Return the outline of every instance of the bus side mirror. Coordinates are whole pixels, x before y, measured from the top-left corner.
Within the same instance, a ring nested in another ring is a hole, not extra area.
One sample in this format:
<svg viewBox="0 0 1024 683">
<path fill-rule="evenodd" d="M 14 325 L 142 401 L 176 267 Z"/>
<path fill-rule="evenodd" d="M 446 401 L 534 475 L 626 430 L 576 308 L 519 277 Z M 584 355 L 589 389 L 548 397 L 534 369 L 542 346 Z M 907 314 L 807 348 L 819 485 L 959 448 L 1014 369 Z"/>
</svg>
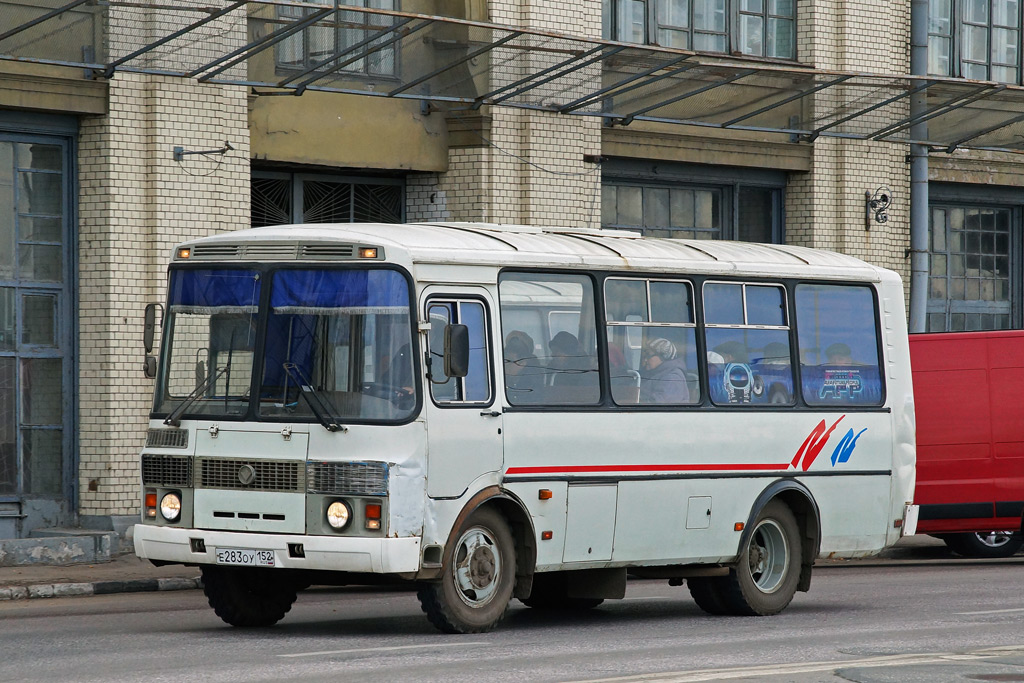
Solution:
<svg viewBox="0 0 1024 683">
<path fill-rule="evenodd" d="M 444 372 L 447 377 L 464 377 L 468 374 L 469 358 L 469 331 L 467 325 L 457 324 L 448 324 L 444 329 Z"/>
<path fill-rule="evenodd" d="M 158 304 L 148 304 L 145 309 L 144 316 L 144 324 L 143 337 L 145 352 L 144 369 L 144 376 L 149 379 L 155 378 L 157 373 L 157 365 L 156 358 L 151 355 L 153 349 L 157 315 L 158 308 L 162 312 L 162 307 Z"/>
<path fill-rule="evenodd" d="M 144 316 L 144 347 L 147 354 L 151 353 L 153 349 L 156 324 L 156 318 L 157 310 L 163 308 L 158 304 L 151 304 L 146 305 Z"/>
</svg>

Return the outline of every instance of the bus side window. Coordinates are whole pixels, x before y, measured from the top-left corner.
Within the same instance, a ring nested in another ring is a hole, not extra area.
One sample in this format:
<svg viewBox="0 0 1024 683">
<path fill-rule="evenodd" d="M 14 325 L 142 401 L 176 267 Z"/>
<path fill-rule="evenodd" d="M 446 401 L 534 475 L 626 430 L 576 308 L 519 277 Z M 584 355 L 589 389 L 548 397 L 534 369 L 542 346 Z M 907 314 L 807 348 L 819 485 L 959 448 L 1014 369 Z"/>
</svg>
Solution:
<svg viewBox="0 0 1024 683">
<path fill-rule="evenodd" d="M 608 355 L 612 397 L 617 404 L 680 405 L 697 403 L 701 399 L 698 381 L 692 289 L 690 282 L 625 278 L 608 278 L 605 282 L 605 301 Z"/>
<path fill-rule="evenodd" d="M 782 286 L 774 284 L 709 282 L 704 285 L 705 331 L 708 353 L 709 392 L 713 403 L 735 405 L 792 404 L 795 395 L 785 291 Z"/>
<path fill-rule="evenodd" d="M 796 305 L 803 397 L 810 406 L 880 405 L 884 400 L 883 380 L 880 371 L 878 332 L 873 296 L 870 288 L 862 286 L 801 284 L 796 287 Z"/>
<path fill-rule="evenodd" d="M 593 405 L 600 400 L 600 382 L 597 356 L 593 288 L 591 279 L 587 276 L 571 274 L 507 272 L 501 275 L 499 282 L 499 302 L 504 340 L 505 360 L 505 392 L 510 405 Z M 534 353 L 527 355 L 527 349 L 532 345 Z"/>
<path fill-rule="evenodd" d="M 491 378 L 486 309 L 481 301 L 473 300 L 442 301 L 432 300 L 428 303 L 427 312 L 431 326 L 429 335 L 430 375 L 430 389 L 433 399 L 440 404 L 462 403 L 483 404 L 491 401 Z M 469 371 L 465 377 L 446 377 L 444 373 L 444 327 L 449 324 L 462 324 L 468 327 L 470 342 Z"/>
</svg>

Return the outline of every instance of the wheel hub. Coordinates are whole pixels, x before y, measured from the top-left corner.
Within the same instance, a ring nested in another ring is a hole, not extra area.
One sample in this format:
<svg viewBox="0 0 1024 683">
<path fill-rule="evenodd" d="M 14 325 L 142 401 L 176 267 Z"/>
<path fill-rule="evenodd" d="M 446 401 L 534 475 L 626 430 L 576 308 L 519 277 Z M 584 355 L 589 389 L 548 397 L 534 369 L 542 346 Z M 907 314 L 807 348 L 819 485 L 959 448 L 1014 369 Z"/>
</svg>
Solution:
<svg viewBox="0 0 1024 683">
<path fill-rule="evenodd" d="M 494 555 L 491 549 L 486 546 L 478 546 L 473 552 L 469 560 L 469 573 L 470 581 L 474 588 L 479 589 L 487 587 L 494 581 L 496 564 Z"/>
</svg>

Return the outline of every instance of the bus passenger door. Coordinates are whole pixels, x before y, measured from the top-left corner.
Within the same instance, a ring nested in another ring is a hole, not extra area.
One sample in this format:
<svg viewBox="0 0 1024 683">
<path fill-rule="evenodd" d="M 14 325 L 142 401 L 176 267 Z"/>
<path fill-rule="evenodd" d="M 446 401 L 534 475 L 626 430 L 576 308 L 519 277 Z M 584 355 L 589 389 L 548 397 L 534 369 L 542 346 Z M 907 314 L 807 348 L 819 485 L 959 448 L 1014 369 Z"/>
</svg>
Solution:
<svg viewBox="0 0 1024 683">
<path fill-rule="evenodd" d="M 485 289 L 471 287 L 445 288 L 432 287 L 425 292 L 424 317 L 431 325 L 427 334 L 426 393 L 425 399 L 428 439 L 427 494 L 435 498 L 453 498 L 461 496 L 473 481 L 485 473 L 500 471 L 502 464 L 502 414 L 495 404 L 491 297 Z M 451 323 L 465 325 L 469 330 L 470 352 L 468 375 L 461 378 L 446 376 L 444 370 L 444 328 Z"/>
</svg>

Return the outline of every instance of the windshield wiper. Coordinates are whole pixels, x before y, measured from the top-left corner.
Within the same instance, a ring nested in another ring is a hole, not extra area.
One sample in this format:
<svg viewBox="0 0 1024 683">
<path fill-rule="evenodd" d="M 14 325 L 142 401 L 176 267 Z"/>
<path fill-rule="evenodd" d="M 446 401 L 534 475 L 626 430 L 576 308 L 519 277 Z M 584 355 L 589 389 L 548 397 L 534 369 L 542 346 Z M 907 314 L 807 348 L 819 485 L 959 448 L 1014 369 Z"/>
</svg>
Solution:
<svg viewBox="0 0 1024 683">
<path fill-rule="evenodd" d="M 176 427 L 180 425 L 180 417 L 188 407 L 198 399 L 201 394 L 213 384 L 223 375 L 227 372 L 230 366 L 225 366 L 212 373 L 191 392 L 164 420 L 164 424 Z"/>
<path fill-rule="evenodd" d="M 294 363 L 284 362 L 283 368 L 287 375 L 294 381 L 300 390 L 300 394 L 309 406 L 311 410 L 321 424 L 330 432 L 338 431 L 347 432 L 348 428 L 340 424 L 335 412 L 329 400 L 318 391 Z"/>
</svg>

